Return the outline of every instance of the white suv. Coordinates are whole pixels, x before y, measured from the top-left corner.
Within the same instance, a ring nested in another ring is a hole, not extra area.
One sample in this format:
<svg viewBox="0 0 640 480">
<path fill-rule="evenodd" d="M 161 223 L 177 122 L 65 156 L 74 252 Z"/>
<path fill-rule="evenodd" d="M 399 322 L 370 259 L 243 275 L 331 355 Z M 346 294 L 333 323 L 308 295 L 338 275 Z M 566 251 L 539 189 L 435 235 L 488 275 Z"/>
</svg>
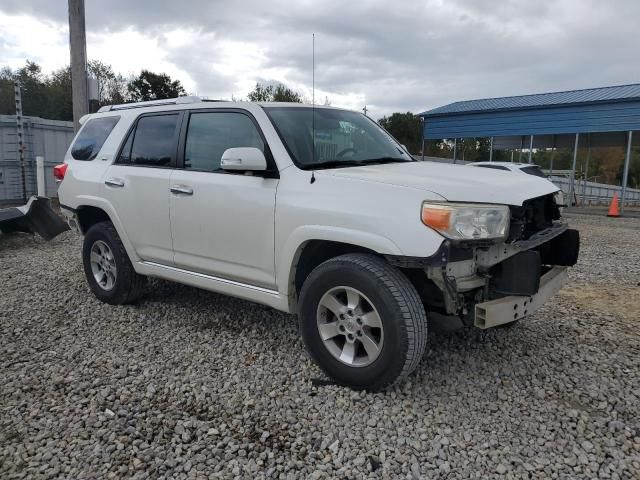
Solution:
<svg viewBox="0 0 640 480">
<path fill-rule="evenodd" d="M 276 103 L 206 102 L 192 96 L 170 100 L 106 107 L 85 119 L 62 165 L 56 167 L 61 205 L 71 227 L 84 235 L 83 262 L 88 284 L 98 299 L 111 304 L 132 303 L 142 295 L 146 277 L 158 277 L 258 302 L 299 316 L 302 337 L 311 356 L 326 373 L 343 385 L 379 391 L 409 374 L 420 361 L 427 341 L 427 317 L 430 312 L 482 328 L 509 324 L 533 312 L 566 282 L 566 268 L 577 262 L 579 234 L 561 221 L 554 199 L 555 187 L 544 179 L 464 166 L 415 161 L 387 132 L 361 113 L 332 108 Z"/>
</svg>

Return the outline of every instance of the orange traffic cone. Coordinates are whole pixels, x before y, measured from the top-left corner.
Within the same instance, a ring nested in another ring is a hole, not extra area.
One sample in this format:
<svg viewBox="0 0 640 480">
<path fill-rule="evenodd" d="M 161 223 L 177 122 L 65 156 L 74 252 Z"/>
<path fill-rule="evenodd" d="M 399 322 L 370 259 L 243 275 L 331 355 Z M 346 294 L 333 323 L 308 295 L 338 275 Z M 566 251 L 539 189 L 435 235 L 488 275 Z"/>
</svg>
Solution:
<svg viewBox="0 0 640 480">
<path fill-rule="evenodd" d="M 610 205 L 607 217 L 619 217 L 620 215 L 619 203 L 618 194 L 616 193 L 615 192 Z"/>
</svg>

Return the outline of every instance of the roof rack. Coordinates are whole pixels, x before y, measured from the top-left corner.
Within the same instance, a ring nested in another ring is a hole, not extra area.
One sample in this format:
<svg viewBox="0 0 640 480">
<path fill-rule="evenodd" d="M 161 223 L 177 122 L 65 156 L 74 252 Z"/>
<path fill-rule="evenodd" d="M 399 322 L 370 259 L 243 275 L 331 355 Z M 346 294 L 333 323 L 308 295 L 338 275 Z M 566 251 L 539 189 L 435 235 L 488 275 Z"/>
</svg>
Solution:
<svg viewBox="0 0 640 480">
<path fill-rule="evenodd" d="M 122 104 L 102 106 L 98 111 L 98 113 L 121 110 L 156 106 L 198 103 L 206 101 L 210 101 L 197 96 L 182 96 L 175 98 L 156 100 L 137 102 Z"/>
</svg>

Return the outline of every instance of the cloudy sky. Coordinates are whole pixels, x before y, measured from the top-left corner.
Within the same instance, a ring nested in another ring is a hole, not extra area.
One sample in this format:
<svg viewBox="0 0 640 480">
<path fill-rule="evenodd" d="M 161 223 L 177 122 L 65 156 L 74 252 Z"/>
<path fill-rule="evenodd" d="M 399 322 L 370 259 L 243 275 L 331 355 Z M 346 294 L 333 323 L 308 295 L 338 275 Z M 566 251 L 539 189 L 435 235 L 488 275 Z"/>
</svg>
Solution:
<svg viewBox="0 0 640 480">
<path fill-rule="evenodd" d="M 397 0 L 319 1 L 299 0 L 279 1 L 257 0 L 86 0 L 88 58 L 104 61 L 126 76 L 143 68 L 165 72 L 181 80 L 189 92 L 214 98 L 243 98 L 258 81 L 282 81 L 311 99 L 311 59 L 312 31 L 316 33 L 316 101 L 328 98 L 332 105 L 360 109 L 366 104 L 374 118 L 396 111 L 420 111 L 458 100 L 640 82 L 640 64 L 638 60 L 640 0 Z M 20 67 L 27 58 L 40 64 L 48 71 L 68 64 L 67 0 L 0 0 L 0 66 Z"/>
</svg>

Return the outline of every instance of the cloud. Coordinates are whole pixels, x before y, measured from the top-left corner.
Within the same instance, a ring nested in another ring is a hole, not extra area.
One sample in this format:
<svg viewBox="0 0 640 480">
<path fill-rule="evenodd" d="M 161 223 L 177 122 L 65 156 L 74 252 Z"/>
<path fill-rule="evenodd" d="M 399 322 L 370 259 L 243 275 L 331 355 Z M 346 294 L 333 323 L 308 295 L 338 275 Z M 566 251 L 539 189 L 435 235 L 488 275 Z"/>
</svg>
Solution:
<svg viewBox="0 0 640 480">
<path fill-rule="evenodd" d="M 592 0 L 504 0 L 497 5 L 493 0 L 361 1 L 275 1 L 237 0 L 233 2 L 200 0 L 186 2 L 139 0 L 113 0 L 109 2 L 87 2 L 88 57 L 99 58 L 125 74 L 145 68 L 165 72 L 181 80 L 189 91 L 215 98 L 244 97 L 258 80 L 285 82 L 311 99 L 311 33 L 316 33 L 316 99 L 329 98 L 333 105 L 360 109 L 366 104 L 374 118 L 396 111 L 420 111 L 456 100 L 636 82 L 640 80 L 640 65 L 635 61 L 636 45 L 640 44 L 640 32 L 631 20 L 640 16 L 640 1 L 622 0 L 615 3 Z M 42 62 L 47 69 L 67 63 L 66 3 L 43 0 L 4 0 L 0 10 L 0 64 L 20 64 L 26 57 Z"/>
</svg>

